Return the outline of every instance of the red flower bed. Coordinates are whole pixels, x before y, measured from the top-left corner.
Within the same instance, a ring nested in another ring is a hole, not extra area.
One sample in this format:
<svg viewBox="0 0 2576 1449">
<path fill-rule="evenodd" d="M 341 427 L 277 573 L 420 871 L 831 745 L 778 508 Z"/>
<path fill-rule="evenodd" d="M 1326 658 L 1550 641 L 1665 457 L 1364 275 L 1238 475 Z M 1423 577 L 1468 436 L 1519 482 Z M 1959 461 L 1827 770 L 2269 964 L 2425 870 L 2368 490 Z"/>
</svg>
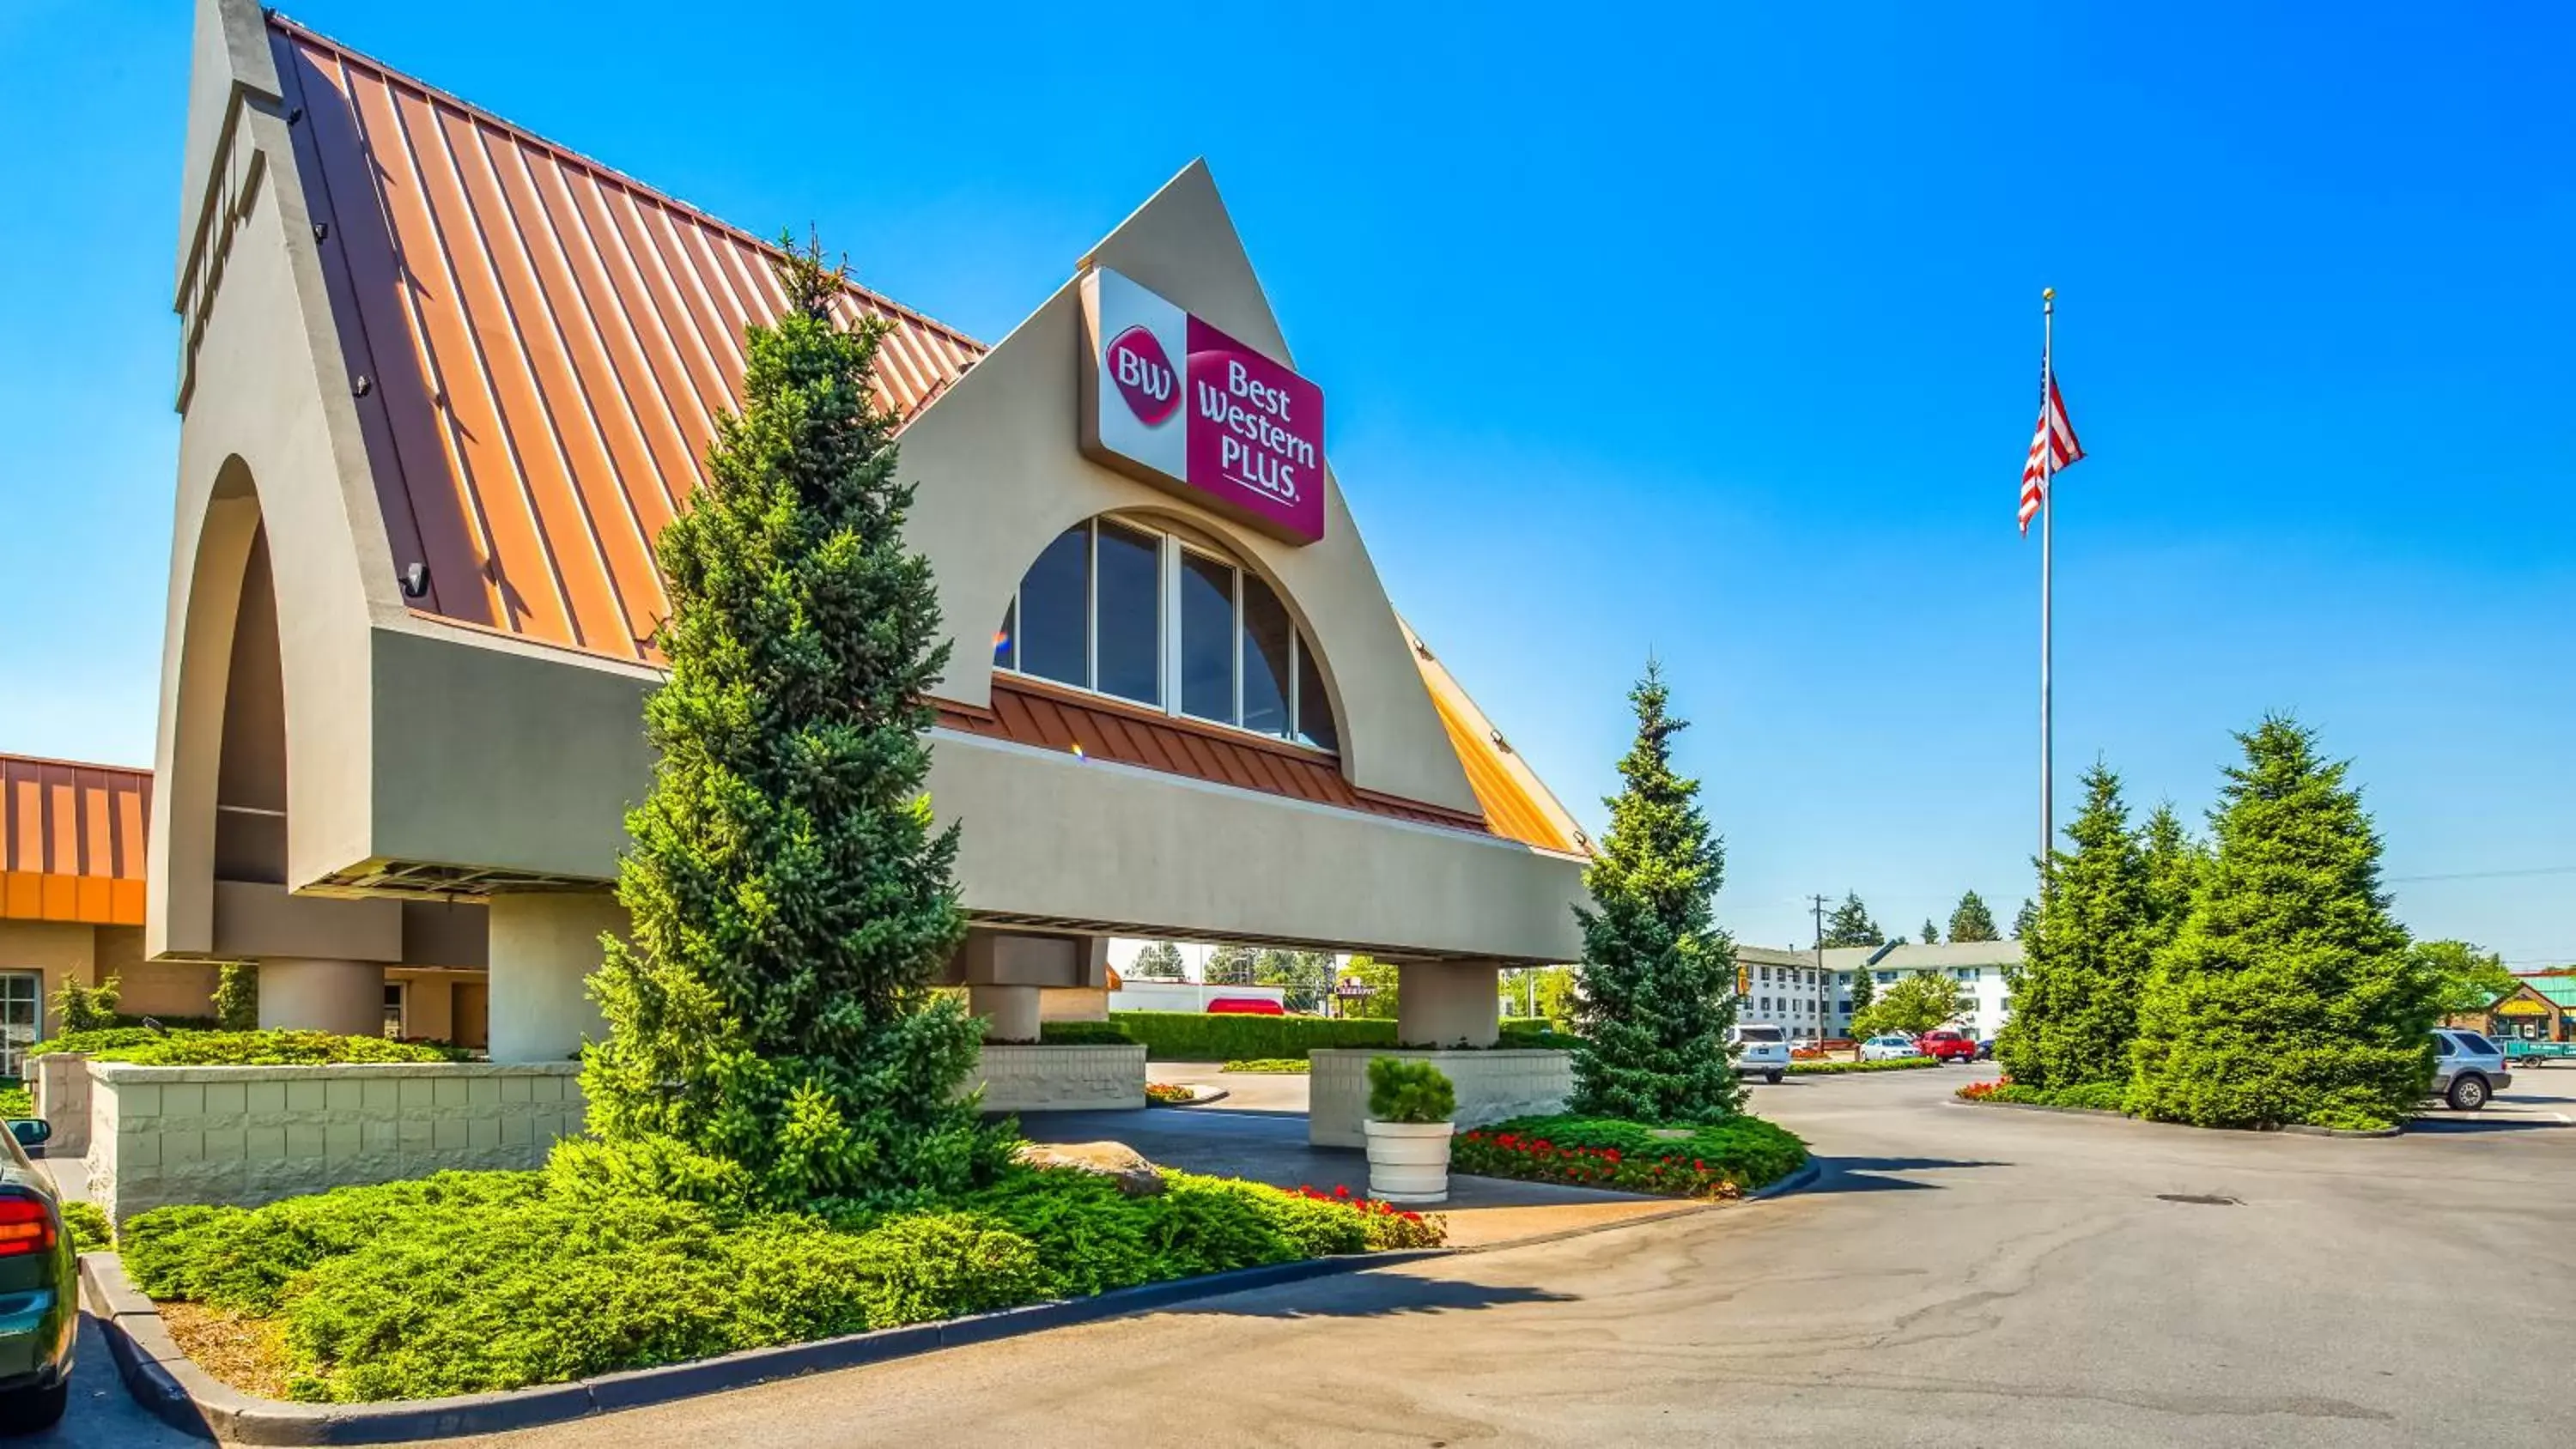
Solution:
<svg viewBox="0 0 2576 1449">
<path fill-rule="evenodd" d="M 1289 1191 L 1312 1201 L 1327 1203 L 1357 1211 L 1367 1222 L 1371 1250 L 1438 1246 L 1445 1241 L 1445 1217 L 1404 1209 L 1383 1200 L 1356 1195 L 1345 1185 L 1337 1185 L 1329 1192 L 1304 1184 Z"/>
<path fill-rule="evenodd" d="M 1970 1101 L 1982 1101 L 1993 1097 L 2011 1085 L 2009 1078 L 2000 1078 L 1994 1081 L 1968 1084 L 1957 1089 L 1955 1095 L 1962 1099 Z"/>
<path fill-rule="evenodd" d="M 1458 1135 L 1453 1144 L 1453 1169 L 1469 1173 L 1600 1187 L 1660 1195 L 1723 1199 L 1741 1196 L 1742 1189 L 1723 1166 L 1713 1166 L 1700 1157 L 1677 1155 L 1642 1157 L 1611 1147 L 1572 1146 L 1511 1132 L 1474 1130 Z"/>
</svg>

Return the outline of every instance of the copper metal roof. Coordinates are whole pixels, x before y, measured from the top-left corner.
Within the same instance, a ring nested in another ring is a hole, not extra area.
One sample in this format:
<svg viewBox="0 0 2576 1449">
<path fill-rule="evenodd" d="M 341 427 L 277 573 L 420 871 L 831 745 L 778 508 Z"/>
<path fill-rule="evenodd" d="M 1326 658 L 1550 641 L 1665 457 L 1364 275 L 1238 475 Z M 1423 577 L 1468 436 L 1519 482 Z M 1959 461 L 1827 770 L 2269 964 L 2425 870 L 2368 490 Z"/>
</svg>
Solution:
<svg viewBox="0 0 2576 1449">
<path fill-rule="evenodd" d="M 303 116 L 293 132 L 389 539 L 397 566 L 427 565 L 421 614 L 630 662 L 653 658 L 646 640 L 668 605 L 651 549 L 660 529 L 699 482 L 716 417 L 740 406 L 744 327 L 784 309 L 766 242 L 272 13 L 269 28 L 288 105 Z M 994 687 L 994 712 L 943 705 L 943 721 L 965 730 L 1064 749 L 1077 739 L 1105 757 L 1326 804 L 1484 831 L 1561 852 L 1585 849 L 1570 819 L 1418 644 L 1424 674 L 1486 819 L 1357 790 L 1330 758 L 1124 714 L 1111 704 Z M 876 366 L 880 404 L 902 418 L 914 414 L 984 354 L 977 341 L 873 292 L 852 287 L 841 320 L 887 323 Z"/>
<path fill-rule="evenodd" d="M 765 242 L 275 16 L 271 33 L 288 106 L 302 108 L 298 152 L 356 390 L 396 565 L 427 564 L 423 612 L 630 661 L 648 656 L 645 641 L 667 604 L 651 550 L 658 531 L 699 482 L 716 415 L 740 406 L 744 328 L 784 309 Z M 984 352 L 972 338 L 855 286 L 841 317 L 890 323 L 877 359 L 880 404 L 908 416 Z"/>
<path fill-rule="evenodd" d="M 1199 724 L 1105 698 L 1024 678 L 994 678 L 990 710 L 940 702 L 940 724 L 960 732 L 1112 761 L 1325 805 L 1485 834 L 1487 822 L 1477 816 L 1360 790 L 1349 783 L 1333 756 L 1221 726 Z"/>
<path fill-rule="evenodd" d="M 144 917 L 145 833 L 152 783 L 149 771 L 0 755 L 0 918 L 140 926 Z"/>
</svg>

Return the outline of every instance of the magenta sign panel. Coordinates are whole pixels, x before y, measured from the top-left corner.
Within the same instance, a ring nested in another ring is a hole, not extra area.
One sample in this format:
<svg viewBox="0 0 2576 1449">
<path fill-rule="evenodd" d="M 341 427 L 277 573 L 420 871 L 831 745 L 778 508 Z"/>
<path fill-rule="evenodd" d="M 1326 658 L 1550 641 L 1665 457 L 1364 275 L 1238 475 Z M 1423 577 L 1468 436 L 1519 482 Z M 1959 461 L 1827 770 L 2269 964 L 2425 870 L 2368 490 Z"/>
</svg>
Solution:
<svg viewBox="0 0 2576 1449">
<path fill-rule="evenodd" d="M 1305 542 L 1322 536 L 1322 395 L 1319 387 L 1193 316 L 1188 319 L 1188 396 L 1187 481 L 1191 486 L 1249 509 Z"/>
<path fill-rule="evenodd" d="M 1323 401 L 1320 389 L 1288 368 L 1121 275 L 1103 269 L 1093 279 L 1091 330 L 1097 348 L 1086 374 L 1083 439 L 1086 451 L 1134 475 L 1189 494 L 1289 542 L 1310 544 L 1323 536 Z"/>
</svg>

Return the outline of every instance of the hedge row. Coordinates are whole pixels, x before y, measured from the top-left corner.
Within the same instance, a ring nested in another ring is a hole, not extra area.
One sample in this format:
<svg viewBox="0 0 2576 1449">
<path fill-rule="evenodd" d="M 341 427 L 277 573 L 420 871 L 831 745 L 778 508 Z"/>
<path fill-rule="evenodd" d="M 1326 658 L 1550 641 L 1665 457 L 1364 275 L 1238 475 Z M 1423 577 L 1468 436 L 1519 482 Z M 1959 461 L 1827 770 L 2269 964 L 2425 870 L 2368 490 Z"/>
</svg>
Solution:
<svg viewBox="0 0 2576 1449">
<path fill-rule="evenodd" d="M 29 1055 L 68 1051 L 81 1052 L 98 1061 L 167 1066 L 246 1066 L 440 1062 L 463 1060 L 466 1054 L 452 1048 L 360 1035 L 339 1035 L 316 1031 L 175 1031 L 119 1027 L 64 1035 L 28 1048 Z"/>
<path fill-rule="evenodd" d="M 1792 1075 L 1829 1075 L 1918 1069 L 1939 1066 L 1938 1059 L 1926 1056 L 1862 1061 L 1793 1061 L 1786 1070 Z"/>
<path fill-rule="evenodd" d="M 1041 1025 L 1042 1044 L 1074 1045 L 1133 1040 L 1146 1046 L 1149 1059 L 1195 1061 L 1302 1059 L 1314 1048 L 1390 1048 L 1398 1045 L 1397 1023 L 1390 1019 L 1337 1019 L 1292 1015 L 1274 1016 L 1155 1011 L 1114 1011 L 1108 1022 L 1049 1022 Z M 1543 1019 L 1505 1018 L 1501 1024 L 1502 1046 L 1570 1049 L 1575 1039 L 1552 1032 Z"/>
</svg>

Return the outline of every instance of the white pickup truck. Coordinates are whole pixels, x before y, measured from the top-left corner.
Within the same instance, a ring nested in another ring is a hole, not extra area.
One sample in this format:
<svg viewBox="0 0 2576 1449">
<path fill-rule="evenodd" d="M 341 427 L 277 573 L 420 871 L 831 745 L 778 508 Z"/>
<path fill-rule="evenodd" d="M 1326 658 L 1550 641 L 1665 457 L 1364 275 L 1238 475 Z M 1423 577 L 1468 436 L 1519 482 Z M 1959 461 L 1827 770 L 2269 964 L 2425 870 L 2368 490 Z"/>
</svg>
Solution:
<svg viewBox="0 0 2576 1449">
<path fill-rule="evenodd" d="M 1768 1083 L 1777 1084 L 1782 1081 L 1790 1062 L 1790 1049 L 1786 1032 L 1777 1025 L 1754 1023 L 1738 1025 L 1731 1029 L 1730 1043 L 1735 1055 L 1735 1070 L 1738 1075 L 1759 1075 Z"/>
</svg>

